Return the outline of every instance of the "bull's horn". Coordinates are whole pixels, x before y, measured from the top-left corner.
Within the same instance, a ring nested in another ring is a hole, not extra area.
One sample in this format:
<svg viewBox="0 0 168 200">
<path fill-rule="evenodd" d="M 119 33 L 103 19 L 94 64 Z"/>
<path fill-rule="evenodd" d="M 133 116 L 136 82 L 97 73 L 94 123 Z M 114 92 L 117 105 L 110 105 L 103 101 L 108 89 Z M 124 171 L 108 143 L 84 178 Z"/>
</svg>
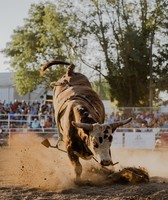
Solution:
<svg viewBox="0 0 168 200">
<path fill-rule="evenodd" d="M 113 128 L 111 129 L 115 129 L 119 127 L 120 126 L 124 125 L 128 123 L 132 120 L 132 118 L 128 118 L 128 119 L 116 122 L 115 122 L 109 125 Z"/>
<path fill-rule="evenodd" d="M 42 67 L 40 71 L 40 75 L 43 75 L 46 69 L 53 65 L 57 65 L 61 64 L 66 65 L 70 65 L 70 63 L 69 62 L 54 60 L 56 61 L 52 61 L 47 63 Z"/>
<path fill-rule="evenodd" d="M 81 128 L 91 131 L 93 130 L 93 125 L 91 124 L 85 123 L 81 123 L 72 121 L 72 125 L 78 128 Z"/>
<path fill-rule="evenodd" d="M 72 76 L 74 68 L 76 67 L 74 66 L 76 65 L 72 64 L 68 67 L 66 74 L 67 73 L 68 76 Z"/>
</svg>

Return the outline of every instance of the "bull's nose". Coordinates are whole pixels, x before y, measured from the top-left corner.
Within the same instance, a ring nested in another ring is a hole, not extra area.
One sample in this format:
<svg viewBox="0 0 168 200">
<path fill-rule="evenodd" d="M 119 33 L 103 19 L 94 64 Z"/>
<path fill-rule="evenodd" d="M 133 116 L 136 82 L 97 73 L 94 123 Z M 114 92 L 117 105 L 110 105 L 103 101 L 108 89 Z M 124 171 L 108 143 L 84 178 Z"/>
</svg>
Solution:
<svg viewBox="0 0 168 200">
<path fill-rule="evenodd" d="M 100 164 L 103 166 L 108 166 L 112 164 L 113 163 L 109 160 L 102 160 Z"/>
</svg>

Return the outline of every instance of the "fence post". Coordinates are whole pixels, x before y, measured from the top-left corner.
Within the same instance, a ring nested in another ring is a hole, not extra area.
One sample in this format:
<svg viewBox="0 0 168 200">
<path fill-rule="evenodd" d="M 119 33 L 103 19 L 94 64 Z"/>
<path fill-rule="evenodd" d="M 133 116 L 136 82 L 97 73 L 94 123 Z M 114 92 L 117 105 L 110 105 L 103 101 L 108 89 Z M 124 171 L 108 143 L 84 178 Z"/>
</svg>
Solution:
<svg viewBox="0 0 168 200">
<path fill-rule="evenodd" d="M 8 123 L 9 137 L 9 143 L 8 144 L 10 148 L 11 142 L 11 133 L 10 120 L 10 114 L 8 112 Z"/>
<path fill-rule="evenodd" d="M 125 145 L 125 133 L 123 131 L 122 136 L 122 146 L 124 149 Z"/>
</svg>

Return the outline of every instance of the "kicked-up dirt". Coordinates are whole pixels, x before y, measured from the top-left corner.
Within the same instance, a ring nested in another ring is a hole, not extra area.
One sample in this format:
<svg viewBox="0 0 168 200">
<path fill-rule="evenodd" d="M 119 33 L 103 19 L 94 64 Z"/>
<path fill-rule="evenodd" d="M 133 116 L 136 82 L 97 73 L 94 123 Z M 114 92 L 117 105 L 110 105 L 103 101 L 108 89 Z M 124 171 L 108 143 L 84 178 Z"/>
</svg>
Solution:
<svg viewBox="0 0 168 200">
<path fill-rule="evenodd" d="M 112 149 L 113 162 L 120 162 L 116 165 L 111 170 L 119 171 L 126 167 L 133 167 L 137 168 L 142 167 L 146 169 L 149 175 L 149 182 L 143 183 L 114 183 L 110 180 L 110 176 L 106 177 L 99 172 L 100 166 L 94 160 L 88 161 L 81 161 L 83 166 L 83 171 L 81 184 L 74 184 L 74 175 L 73 168 L 66 154 L 66 153 L 58 151 L 57 149 L 44 147 L 41 143 L 43 139 L 31 133 L 29 134 L 16 134 L 11 138 L 10 147 L 4 147 L 0 149 L 0 199 L 5 200 L 12 200 L 16 199 L 21 200 L 35 200 L 33 199 L 42 200 L 53 200 L 57 199 L 61 200 L 66 199 L 84 199 L 107 200 L 105 199 L 114 200 L 141 200 L 145 199 L 168 200 L 168 149 L 146 150 L 136 150 L 116 149 Z M 50 142 L 54 145 L 56 141 L 50 140 Z"/>
</svg>

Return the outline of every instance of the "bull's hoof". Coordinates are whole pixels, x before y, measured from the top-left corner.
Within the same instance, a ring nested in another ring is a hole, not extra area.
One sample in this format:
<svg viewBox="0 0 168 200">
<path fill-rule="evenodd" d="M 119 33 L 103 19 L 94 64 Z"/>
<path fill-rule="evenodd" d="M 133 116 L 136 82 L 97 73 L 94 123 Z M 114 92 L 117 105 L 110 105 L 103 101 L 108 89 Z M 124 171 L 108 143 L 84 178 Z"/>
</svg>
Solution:
<svg viewBox="0 0 168 200">
<path fill-rule="evenodd" d="M 143 168 L 127 167 L 118 172 L 115 172 L 108 176 L 108 180 L 110 180 L 112 184 L 113 183 L 120 183 L 124 184 L 129 183 L 135 184 L 136 183 L 148 183 L 149 181 L 149 175 L 147 171 Z"/>
<path fill-rule="evenodd" d="M 93 182 L 92 182 L 88 180 L 75 179 L 74 182 L 77 186 L 94 186 Z"/>
<path fill-rule="evenodd" d="M 114 172 L 114 169 L 109 169 L 105 167 L 98 168 L 92 167 L 90 171 L 92 173 L 93 173 L 104 176 L 108 176 Z"/>
</svg>

